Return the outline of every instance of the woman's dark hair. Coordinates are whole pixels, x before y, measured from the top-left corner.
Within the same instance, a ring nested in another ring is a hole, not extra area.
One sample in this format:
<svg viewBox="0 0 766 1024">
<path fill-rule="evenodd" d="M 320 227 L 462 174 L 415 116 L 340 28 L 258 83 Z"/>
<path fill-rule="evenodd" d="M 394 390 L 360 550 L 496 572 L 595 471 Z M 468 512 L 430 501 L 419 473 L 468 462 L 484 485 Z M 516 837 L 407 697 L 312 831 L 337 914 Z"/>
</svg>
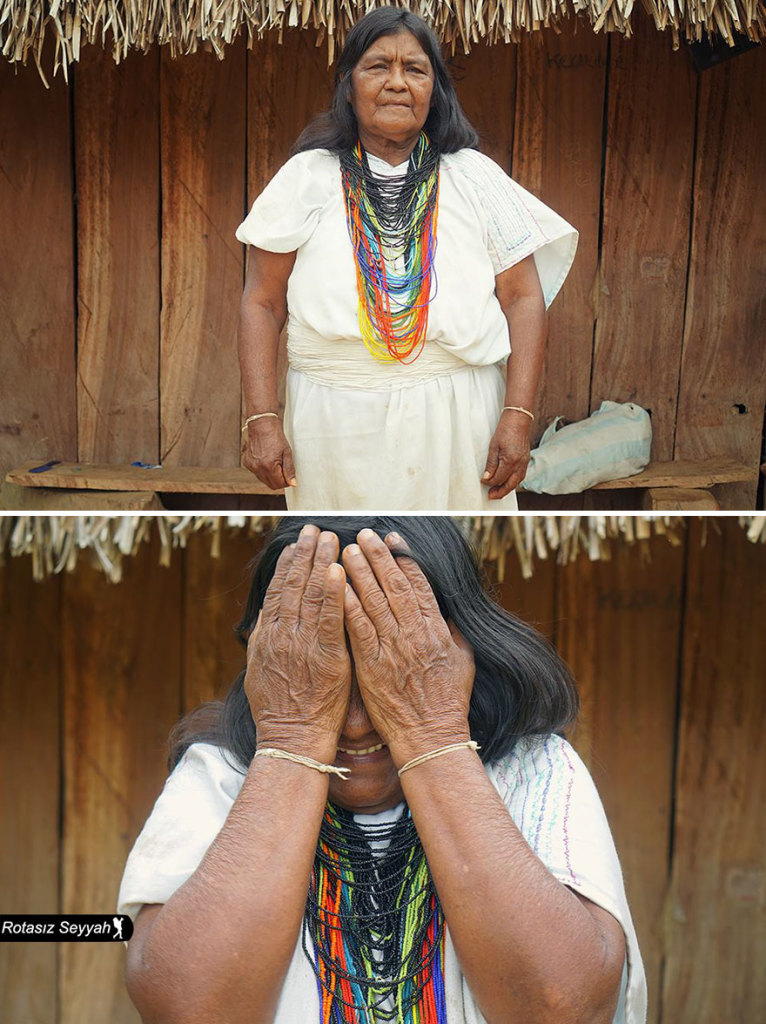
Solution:
<svg viewBox="0 0 766 1024">
<path fill-rule="evenodd" d="M 244 647 L 257 618 L 282 549 L 297 540 L 302 527 L 308 522 L 338 535 L 341 548 L 355 542 L 359 532 L 367 526 L 383 537 L 394 530 L 404 538 L 413 557 L 429 581 L 444 617 L 452 620 L 473 648 L 476 672 L 469 714 L 470 733 L 481 747 L 481 758 L 486 764 L 507 755 L 521 737 L 560 732 L 577 716 L 578 698 L 569 670 L 549 643 L 533 627 L 500 608 L 491 598 L 484 587 L 475 555 L 454 522 L 449 517 L 290 517 L 285 517 L 269 537 L 257 561 L 244 614 L 235 631 Z M 244 687 L 244 670 L 235 680 L 224 702 L 210 702 L 183 718 L 171 735 L 170 769 L 193 742 L 210 742 L 233 754 L 239 771 L 247 768 L 255 752 L 255 729 Z"/>
<path fill-rule="evenodd" d="M 429 59 L 434 73 L 432 104 L 424 129 L 435 146 L 441 153 L 452 153 L 464 148 L 478 148 L 478 135 L 462 110 L 436 35 L 423 19 L 408 10 L 389 6 L 373 10 L 360 19 L 350 31 L 336 66 L 335 88 L 329 109 L 318 116 L 305 128 L 292 148 L 291 154 L 316 149 L 325 149 L 338 153 L 351 149 L 358 140 L 357 120 L 350 102 L 351 72 L 364 53 L 379 38 L 407 31 L 415 37 Z"/>
</svg>

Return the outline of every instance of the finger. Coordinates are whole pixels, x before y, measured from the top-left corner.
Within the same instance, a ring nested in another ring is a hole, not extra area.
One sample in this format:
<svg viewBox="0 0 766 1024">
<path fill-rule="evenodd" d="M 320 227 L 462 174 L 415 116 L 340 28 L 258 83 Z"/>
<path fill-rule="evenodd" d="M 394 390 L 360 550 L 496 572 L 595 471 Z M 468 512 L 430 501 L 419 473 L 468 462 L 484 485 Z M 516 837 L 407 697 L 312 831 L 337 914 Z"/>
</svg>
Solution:
<svg viewBox="0 0 766 1024">
<path fill-rule="evenodd" d="M 390 607 L 398 621 L 410 619 L 419 613 L 419 606 L 414 594 L 407 574 L 403 572 L 400 560 L 393 557 L 389 548 L 385 543 L 374 531 L 367 529 L 360 532 L 359 537 L 361 547 L 389 603 Z"/>
<path fill-rule="evenodd" d="M 334 648 L 345 646 L 344 623 L 344 602 L 346 586 L 346 576 L 342 566 L 334 561 L 324 569 L 323 596 L 318 625 L 318 634 L 320 645 L 325 648 Z"/>
<path fill-rule="evenodd" d="M 315 551 L 312 571 L 304 591 L 301 603 L 300 616 L 301 622 L 316 622 L 319 618 L 325 594 L 328 566 L 337 561 L 339 550 L 339 538 L 333 533 L 325 530 L 319 534 Z M 341 571 L 345 581 L 345 576 Z"/>
<path fill-rule="evenodd" d="M 420 609 L 407 577 L 385 543 L 373 530 L 365 529 L 359 533 L 358 540 L 363 553 L 387 602 L 390 610 L 399 624 L 405 623 L 409 624 L 420 619 Z M 361 595 L 363 603 L 365 598 Z"/>
<path fill-rule="evenodd" d="M 342 561 L 357 597 L 366 615 L 380 635 L 392 636 L 397 630 L 397 622 L 385 594 L 381 588 L 364 553 L 359 544 L 351 544 L 345 548 L 342 554 Z"/>
<path fill-rule="evenodd" d="M 487 483 L 497 470 L 499 457 L 498 453 L 498 449 L 494 441 L 490 446 L 485 465 L 485 469 L 481 479 L 483 483 Z"/>
<path fill-rule="evenodd" d="M 283 483 L 280 465 L 272 461 L 268 462 L 263 460 L 256 459 L 251 456 L 246 454 L 243 460 L 245 467 L 253 473 L 257 478 L 272 490 L 276 490 L 283 487 Z"/>
<path fill-rule="evenodd" d="M 285 486 L 293 487 L 297 486 L 296 474 L 294 464 L 293 454 L 289 444 L 286 444 L 282 457 L 282 474 L 285 482 Z"/>
<path fill-rule="evenodd" d="M 526 471 L 527 462 L 525 460 L 521 468 L 517 462 L 510 466 L 504 479 L 499 479 L 490 489 L 488 496 L 491 500 L 496 500 L 505 496 L 517 487 L 523 479 Z"/>
<path fill-rule="evenodd" d="M 512 471 L 514 460 L 501 453 L 498 455 L 498 463 L 493 473 L 486 479 L 482 481 L 486 486 L 493 487 L 501 486 L 506 482 Z"/>
<path fill-rule="evenodd" d="M 488 500 L 499 500 L 503 498 L 513 491 L 517 485 L 515 478 L 511 477 L 505 484 L 495 487 L 490 488 L 488 495 Z"/>
<path fill-rule="evenodd" d="M 272 579 L 268 587 L 259 617 L 259 621 L 270 624 L 276 617 L 281 599 L 282 590 L 293 559 L 295 545 L 291 544 L 285 547 L 280 554 Z"/>
<path fill-rule="evenodd" d="M 367 615 L 357 595 L 352 587 L 346 584 L 344 595 L 344 619 L 355 660 L 359 662 L 372 659 L 377 656 L 379 649 L 379 638 L 377 630 Z"/>
<path fill-rule="evenodd" d="M 429 618 L 443 620 L 437 599 L 423 571 L 413 558 L 400 556 L 394 560 L 407 579 L 422 615 Z M 403 552 L 410 550 L 399 534 L 393 532 L 385 538 L 385 542 L 391 551 Z"/>
<path fill-rule="evenodd" d="M 279 623 L 295 628 L 299 622 L 302 598 L 311 573 L 320 530 L 312 524 L 306 524 L 302 529 L 295 546 L 292 563 L 283 586 L 278 614 Z"/>
</svg>

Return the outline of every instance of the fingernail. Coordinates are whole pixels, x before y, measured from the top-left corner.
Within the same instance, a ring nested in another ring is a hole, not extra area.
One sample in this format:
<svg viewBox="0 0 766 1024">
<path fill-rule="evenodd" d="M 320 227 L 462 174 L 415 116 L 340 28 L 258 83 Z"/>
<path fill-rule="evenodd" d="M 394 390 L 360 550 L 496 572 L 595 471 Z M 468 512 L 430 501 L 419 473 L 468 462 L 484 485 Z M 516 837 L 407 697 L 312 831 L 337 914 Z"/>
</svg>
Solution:
<svg viewBox="0 0 766 1024">
<path fill-rule="evenodd" d="M 357 556 L 361 554 L 361 548 L 356 544 L 352 544 L 345 547 L 345 552 L 350 556 Z"/>
<path fill-rule="evenodd" d="M 490 475 L 491 474 L 487 471 L 481 476 L 482 481 L 489 479 Z"/>
<path fill-rule="evenodd" d="M 331 563 L 328 568 L 328 575 L 331 579 L 336 580 L 341 578 L 345 579 L 345 573 L 342 567 L 337 563 Z"/>
<path fill-rule="evenodd" d="M 296 478 L 292 478 L 288 481 L 288 485 L 291 487 L 296 487 L 297 485 L 297 480 Z"/>
<path fill-rule="evenodd" d="M 364 528 L 358 535 L 359 540 L 367 540 L 371 539 L 376 535 L 373 530 L 368 528 Z"/>
<path fill-rule="evenodd" d="M 391 531 L 386 537 L 386 541 L 396 544 L 404 543 L 401 537 L 396 531 Z"/>
<path fill-rule="evenodd" d="M 307 524 L 300 530 L 300 536 L 308 536 L 313 534 L 317 531 L 317 527 L 311 524 Z"/>
</svg>

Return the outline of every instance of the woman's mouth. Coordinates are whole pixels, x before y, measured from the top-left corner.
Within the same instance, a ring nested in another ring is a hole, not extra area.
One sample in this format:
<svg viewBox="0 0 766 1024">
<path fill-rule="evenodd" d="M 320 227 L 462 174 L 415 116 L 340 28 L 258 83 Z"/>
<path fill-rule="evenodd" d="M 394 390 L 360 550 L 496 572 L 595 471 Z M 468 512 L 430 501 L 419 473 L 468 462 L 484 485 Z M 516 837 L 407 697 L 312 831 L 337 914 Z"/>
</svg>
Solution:
<svg viewBox="0 0 766 1024">
<path fill-rule="evenodd" d="M 347 762 L 357 762 L 361 760 L 377 760 L 389 756 L 387 744 L 381 743 L 362 748 L 347 748 L 338 746 L 336 761 L 340 763 Z"/>
</svg>

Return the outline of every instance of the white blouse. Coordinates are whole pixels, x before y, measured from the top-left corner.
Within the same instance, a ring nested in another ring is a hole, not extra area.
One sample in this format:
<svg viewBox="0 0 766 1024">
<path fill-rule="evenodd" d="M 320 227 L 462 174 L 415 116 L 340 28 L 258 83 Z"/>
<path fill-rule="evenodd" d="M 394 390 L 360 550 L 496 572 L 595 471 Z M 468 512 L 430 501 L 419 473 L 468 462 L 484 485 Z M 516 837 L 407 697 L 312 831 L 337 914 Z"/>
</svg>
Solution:
<svg viewBox="0 0 766 1024">
<path fill-rule="evenodd" d="M 495 276 L 533 253 L 547 307 L 558 292 L 573 262 L 579 234 L 571 225 L 511 179 L 494 161 L 471 148 L 441 156 L 435 263 L 437 287 L 430 303 L 427 338 L 464 362 L 476 366 L 505 361 L 510 351 L 507 322 L 495 294 Z M 238 240 L 272 252 L 298 252 L 289 282 L 287 298 L 290 320 L 287 332 L 326 339 L 361 341 L 354 257 L 348 230 L 338 157 L 326 150 L 309 150 L 290 158 L 257 198 L 236 234 Z M 370 168 L 377 174 L 404 174 L 407 164 L 394 168 L 371 155 Z"/>
<path fill-rule="evenodd" d="M 628 951 L 614 1024 L 644 1024 L 646 1017 L 646 982 L 638 944 L 626 898 L 620 865 L 603 808 L 589 773 L 570 744 L 554 735 L 534 737 L 519 742 L 511 755 L 485 768 L 488 776 L 504 802 L 513 821 L 547 869 L 564 884 L 609 912 L 622 925 Z M 119 893 L 118 911 L 135 918 L 143 904 L 164 903 L 196 870 L 226 820 L 245 777 L 232 767 L 216 747 L 206 744 L 194 744 L 170 776 L 128 858 Z M 319 1006 L 315 976 L 298 940 L 283 988 L 274 1024 L 319 1024 Z M 486 1024 L 462 974 L 447 928 L 445 948 L 445 984 L 448 1024 Z"/>
</svg>

